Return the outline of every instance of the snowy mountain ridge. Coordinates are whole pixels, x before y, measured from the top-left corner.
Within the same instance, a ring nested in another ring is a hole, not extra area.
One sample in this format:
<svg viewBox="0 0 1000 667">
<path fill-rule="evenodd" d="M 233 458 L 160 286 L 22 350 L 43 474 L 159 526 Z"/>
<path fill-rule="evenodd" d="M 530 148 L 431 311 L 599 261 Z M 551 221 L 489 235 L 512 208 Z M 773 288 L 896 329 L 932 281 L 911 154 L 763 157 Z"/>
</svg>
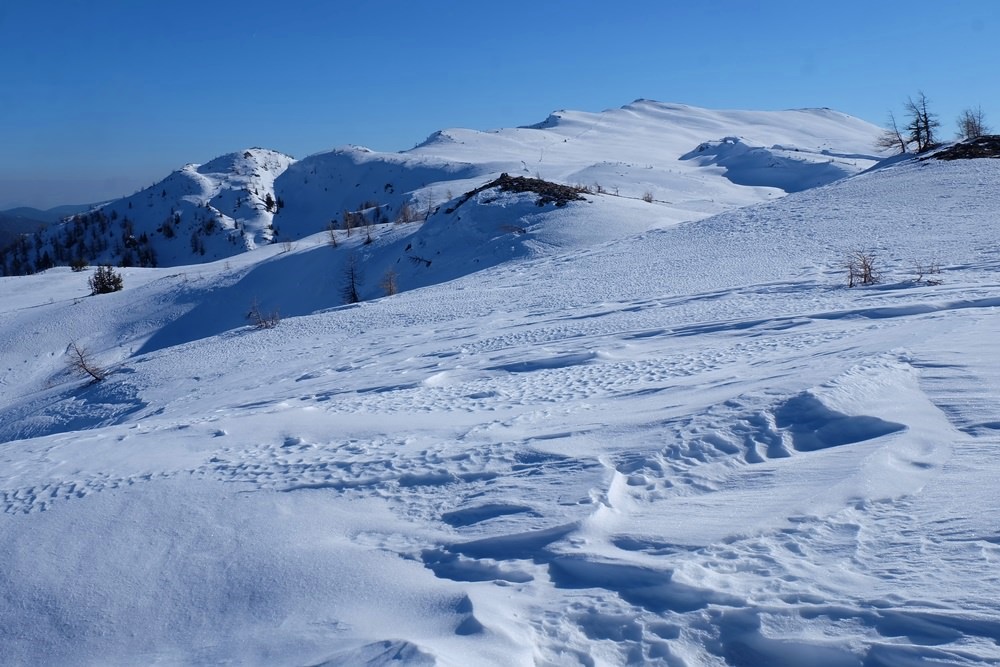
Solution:
<svg viewBox="0 0 1000 667">
<path fill-rule="evenodd" d="M 605 195 L 656 201 L 664 221 L 690 220 L 827 183 L 872 166 L 879 157 L 869 149 L 880 130 L 865 122 L 827 109 L 770 112 L 720 111 L 640 100 L 621 108 L 597 113 L 561 111 L 536 126 L 485 131 L 444 129 L 414 148 L 400 153 L 379 153 L 357 146 L 314 154 L 298 161 L 274 151 L 255 148 L 222 156 L 202 166 L 189 164 L 155 185 L 28 239 L 0 258 L 5 274 L 15 275 L 82 260 L 144 266 L 177 266 L 234 256 L 265 243 L 292 241 L 343 223 L 344 212 L 364 211 L 382 221 L 422 219 L 439 205 L 505 173 L 585 186 Z"/>
</svg>

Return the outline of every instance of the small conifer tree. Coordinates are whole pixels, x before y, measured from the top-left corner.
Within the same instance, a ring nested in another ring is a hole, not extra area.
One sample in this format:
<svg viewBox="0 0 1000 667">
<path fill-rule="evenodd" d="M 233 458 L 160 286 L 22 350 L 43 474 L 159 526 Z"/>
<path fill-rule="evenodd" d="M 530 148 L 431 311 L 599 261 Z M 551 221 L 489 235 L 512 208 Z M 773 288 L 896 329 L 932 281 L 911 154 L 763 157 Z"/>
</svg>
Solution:
<svg viewBox="0 0 1000 667">
<path fill-rule="evenodd" d="M 123 279 L 120 273 L 118 273 L 109 265 L 103 265 L 98 267 L 92 276 L 88 280 L 92 295 L 103 294 L 123 290 Z"/>
</svg>

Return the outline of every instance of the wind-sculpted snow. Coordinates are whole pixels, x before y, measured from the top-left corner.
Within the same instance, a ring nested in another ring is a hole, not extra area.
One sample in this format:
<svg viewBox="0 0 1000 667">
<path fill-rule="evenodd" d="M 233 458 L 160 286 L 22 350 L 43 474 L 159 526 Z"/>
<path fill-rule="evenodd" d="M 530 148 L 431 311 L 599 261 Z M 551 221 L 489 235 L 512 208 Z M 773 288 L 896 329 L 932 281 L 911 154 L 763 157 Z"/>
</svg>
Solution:
<svg viewBox="0 0 1000 667">
<path fill-rule="evenodd" d="M 695 149 L 681 156 L 680 160 L 691 160 L 704 167 L 718 166 L 724 168 L 724 176 L 735 184 L 747 186 L 764 186 L 775 187 L 788 192 L 796 192 L 831 183 L 856 172 L 859 158 L 864 163 L 872 157 L 855 155 L 834 155 L 827 148 L 816 152 L 777 145 L 769 147 L 749 146 L 738 137 L 727 137 L 717 141 L 702 143 Z"/>
<path fill-rule="evenodd" d="M 584 201 L 538 207 L 531 193 L 480 192 L 452 212 L 438 211 L 421 224 L 386 224 L 330 242 L 324 233 L 223 261 L 176 269 L 125 269 L 125 290 L 89 298 L 83 276 L 65 269 L 0 282 L 0 658 L 3 664 L 574 665 L 803 665 L 995 664 L 1000 658 L 1000 530 L 996 489 L 1000 369 L 996 345 L 1000 261 L 995 242 L 997 165 L 981 162 L 903 163 L 761 205 L 679 226 L 658 204 L 591 193 Z M 855 247 L 874 248 L 884 277 L 878 286 L 847 288 L 843 258 Z M 101 384 L 69 374 L 64 352 L 76 340 L 109 372 Z M 368 273 L 359 304 L 343 304 L 342 273 L 352 252 Z M 254 328 L 244 316 L 252 301 L 283 315 L 275 328 Z M 375 282 L 395 267 L 401 293 L 383 298 Z M 569 116 L 552 125 L 583 131 L 586 124 Z"/>
</svg>

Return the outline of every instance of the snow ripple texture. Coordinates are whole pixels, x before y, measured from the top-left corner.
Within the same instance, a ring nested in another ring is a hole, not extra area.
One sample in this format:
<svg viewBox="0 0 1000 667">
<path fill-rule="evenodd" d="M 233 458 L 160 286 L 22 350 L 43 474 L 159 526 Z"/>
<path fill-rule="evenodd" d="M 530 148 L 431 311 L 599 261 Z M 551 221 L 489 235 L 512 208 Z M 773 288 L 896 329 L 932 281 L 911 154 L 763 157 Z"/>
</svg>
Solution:
<svg viewBox="0 0 1000 667">
<path fill-rule="evenodd" d="M 200 277 L 135 270 L 132 290 L 98 299 L 64 298 L 80 278 L 68 271 L 19 279 L 26 288 L 3 296 L 3 352 L 0 477 L 0 663 L 100 663 L 661 665 L 983 665 L 1000 663 L 1000 498 L 996 489 L 1000 440 L 1000 359 L 996 345 L 1000 258 L 995 247 L 996 197 L 967 183 L 1000 174 L 1000 167 L 977 163 L 899 166 L 692 224 L 661 228 L 593 247 L 553 249 L 438 285 L 363 304 L 286 318 L 275 329 L 171 330 L 175 340 L 145 345 L 162 328 L 162 303 L 241 284 L 221 277 L 254 267 L 208 266 Z M 103 317 L 125 325 L 83 341 L 110 370 L 104 384 L 85 385 L 62 368 L 65 331 Z M 843 283 L 844 238 L 881 247 L 887 278 L 877 287 L 848 289 Z M 266 259 L 317 268 L 336 252 L 321 240 Z M 911 264 L 925 261 L 931 238 L 942 268 L 940 285 L 915 281 Z M 18 332 L 36 332 L 31 355 Z"/>
</svg>

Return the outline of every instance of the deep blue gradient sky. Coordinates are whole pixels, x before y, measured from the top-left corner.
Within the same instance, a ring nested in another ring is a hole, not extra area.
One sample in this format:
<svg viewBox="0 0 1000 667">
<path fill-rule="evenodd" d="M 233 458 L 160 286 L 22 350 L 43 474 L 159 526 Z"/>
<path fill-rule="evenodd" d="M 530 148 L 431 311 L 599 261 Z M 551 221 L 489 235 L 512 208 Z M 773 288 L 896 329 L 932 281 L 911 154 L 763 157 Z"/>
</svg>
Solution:
<svg viewBox="0 0 1000 667">
<path fill-rule="evenodd" d="M 881 124 L 891 108 L 898 111 L 906 97 L 923 89 L 940 115 L 945 136 L 952 136 L 955 118 L 963 107 L 981 105 L 989 122 L 1000 128 L 1000 99 L 995 69 L 1000 60 L 1000 3 L 984 0 L 864 0 L 718 0 L 701 2 L 554 0 L 456 0 L 272 1 L 0 0 L 0 209 L 18 205 L 50 206 L 119 197 L 158 180 L 182 165 L 251 146 L 265 146 L 300 157 L 351 142 L 384 151 L 408 149 L 437 129 L 456 126 L 482 129 L 538 123 L 556 108 L 600 111 L 641 97 L 713 108 L 772 109 L 826 106 Z"/>
</svg>

